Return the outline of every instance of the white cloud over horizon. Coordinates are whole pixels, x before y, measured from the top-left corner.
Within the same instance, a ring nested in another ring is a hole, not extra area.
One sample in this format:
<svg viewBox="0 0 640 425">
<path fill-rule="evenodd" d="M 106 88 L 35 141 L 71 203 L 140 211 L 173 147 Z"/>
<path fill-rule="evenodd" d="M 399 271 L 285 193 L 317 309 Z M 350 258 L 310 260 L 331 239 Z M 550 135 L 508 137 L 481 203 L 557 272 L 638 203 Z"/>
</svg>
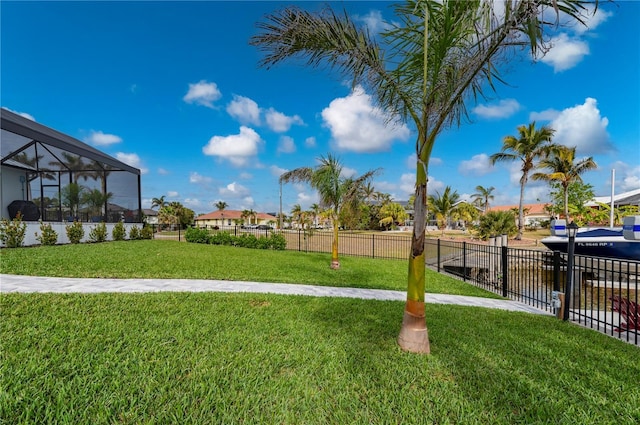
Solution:
<svg viewBox="0 0 640 425">
<path fill-rule="evenodd" d="M 214 180 L 210 177 L 204 176 L 196 172 L 191 172 L 189 178 L 189 182 L 195 184 L 208 184 L 212 182 Z"/>
<path fill-rule="evenodd" d="M 485 105 L 479 105 L 473 108 L 472 112 L 484 119 L 497 119 L 508 118 L 520 110 L 521 106 L 517 100 L 513 99 L 502 99 L 497 104 Z"/>
<path fill-rule="evenodd" d="M 110 134 L 106 134 L 101 131 L 94 131 L 92 130 L 90 134 L 83 140 L 91 145 L 98 146 L 108 146 L 122 142 L 122 138 L 116 135 Z"/>
<path fill-rule="evenodd" d="M 256 131 L 246 126 L 241 126 L 239 134 L 224 136 L 213 136 L 209 141 L 202 149 L 205 155 L 214 156 L 230 161 L 235 166 L 243 166 L 248 164 L 250 158 L 257 155 L 259 146 L 264 143 Z"/>
<path fill-rule="evenodd" d="M 596 99 L 590 98 L 586 98 L 583 104 L 567 108 L 560 112 L 556 118 L 550 123 L 550 127 L 556 130 L 554 135 L 553 142 L 561 144 L 571 147 L 576 146 L 576 156 L 583 155 L 589 155 L 609 152 L 615 150 L 614 146 L 607 131 L 608 121 L 607 117 L 601 117 L 600 111 L 597 107 L 597 103 Z"/>
<path fill-rule="evenodd" d="M 126 164 L 139 169 L 142 174 L 146 174 L 149 170 L 143 165 L 142 161 L 138 155 L 134 153 L 117 152 L 115 155 L 116 159 Z"/>
<path fill-rule="evenodd" d="M 362 88 L 358 86 L 346 97 L 334 99 L 321 113 L 325 126 L 330 129 L 333 145 L 337 150 L 365 153 L 388 151 L 394 142 L 398 141 L 405 142 L 411 133 L 406 125 L 386 125 L 385 122 L 388 118 L 382 110 L 374 106 L 370 96 L 364 92 Z"/>
<path fill-rule="evenodd" d="M 213 102 L 221 98 L 222 94 L 215 83 L 202 80 L 197 83 L 189 84 L 189 88 L 183 99 L 186 103 L 193 103 L 211 108 L 213 108 Z"/>
<path fill-rule="evenodd" d="M 489 173 L 493 171 L 494 167 L 491 163 L 489 156 L 483 153 L 475 155 L 469 160 L 465 160 L 461 161 L 458 167 L 458 170 L 461 174 L 466 175 L 481 176 Z"/>
</svg>

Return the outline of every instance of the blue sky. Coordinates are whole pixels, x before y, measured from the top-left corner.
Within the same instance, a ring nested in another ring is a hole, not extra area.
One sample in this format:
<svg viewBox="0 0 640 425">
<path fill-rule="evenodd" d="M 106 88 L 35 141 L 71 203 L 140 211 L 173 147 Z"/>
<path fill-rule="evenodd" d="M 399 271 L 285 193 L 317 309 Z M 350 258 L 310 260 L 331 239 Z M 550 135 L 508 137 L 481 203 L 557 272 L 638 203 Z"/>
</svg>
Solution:
<svg viewBox="0 0 640 425">
<path fill-rule="evenodd" d="M 415 164 L 413 154 L 416 134 L 411 126 L 385 127 L 368 94 L 324 70 L 308 69 L 299 62 L 288 62 L 269 70 L 258 68 L 260 53 L 247 43 L 264 15 L 292 2 L 1 2 L 1 90 L 0 105 L 86 142 L 142 170 L 142 206 L 149 207 L 152 198 L 164 195 L 167 200 L 180 202 L 199 213 L 214 211 L 213 203 L 223 199 L 230 208 L 272 212 L 278 211 L 278 175 L 284 170 L 315 165 L 315 159 L 330 152 L 339 156 L 350 174 L 382 167 L 384 172 L 372 182 L 377 189 L 405 201 L 413 191 Z M 509 85 L 499 87 L 491 99 L 468 104 L 472 122 L 443 132 L 436 142 L 430 166 L 430 194 L 448 185 L 465 197 L 474 193 L 476 185 L 495 186 L 495 205 L 517 204 L 519 195 L 518 164 L 489 165 L 488 156 L 500 150 L 503 136 L 517 134 L 517 126 L 534 121 L 556 128 L 555 142 L 577 146 L 577 157 L 592 156 L 600 168 L 583 176 L 599 195 L 609 195 L 612 169 L 616 169 L 616 193 L 640 188 L 640 37 L 637 30 L 640 1 L 622 1 L 602 6 L 586 28 L 559 28 L 553 39 L 554 46 L 546 57 L 534 63 L 528 55 L 513 59 L 502 73 Z M 393 17 L 387 1 L 331 2 L 334 8 L 346 7 L 358 22 L 375 31 Z M 298 202 L 305 208 L 318 200 L 310 187 L 286 184 L 282 193 L 285 212 Z M 532 182 L 526 187 L 525 202 L 547 201 L 548 185 Z M 297 6 L 317 11 L 322 3 L 296 2 Z"/>
</svg>

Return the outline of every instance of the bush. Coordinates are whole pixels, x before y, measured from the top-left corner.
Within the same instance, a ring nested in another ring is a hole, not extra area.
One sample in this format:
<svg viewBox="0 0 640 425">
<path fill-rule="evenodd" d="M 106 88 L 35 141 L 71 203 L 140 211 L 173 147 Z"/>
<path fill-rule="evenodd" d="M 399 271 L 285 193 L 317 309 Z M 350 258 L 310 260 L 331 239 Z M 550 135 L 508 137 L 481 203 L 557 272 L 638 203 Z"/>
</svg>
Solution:
<svg viewBox="0 0 640 425">
<path fill-rule="evenodd" d="M 129 239 L 132 240 L 136 240 L 141 239 L 140 231 L 139 230 L 137 226 L 132 226 L 129 232 Z"/>
<path fill-rule="evenodd" d="M 102 222 L 91 228 L 89 235 L 90 241 L 95 243 L 102 242 L 106 241 L 107 237 L 107 232 L 106 223 Z"/>
<path fill-rule="evenodd" d="M 112 232 L 112 239 L 115 241 L 120 241 L 124 240 L 126 235 L 126 231 L 123 222 L 119 221 L 115 225 Z"/>
<path fill-rule="evenodd" d="M 22 222 L 22 215 L 19 211 L 12 221 L 5 219 L 0 220 L 0 241 L 4 242 L 8 248 L 15 248 L 23 245 L 26 231 L 26 223 Z"/>
<path fill-rule="evenodd" d="M 200 243 L 204 244 L 209 243 L 209 234 L 206 230 L 189 227 L 185 233 L 185 241 L 195 243 Z"/>
<path fill-rule="evenodd" d="M 84 236 L 84 229 L 82 223 L 75 220 L 72 224 L 65 226 L 66 233 L 69 240 L 72 244 L 77 244 L 81 241 Z"/>
<path fill-rule="evenodd" d="M 152 239 L 153 237 L 153 229 L 152 227 L 148 225 L 144 225 L 140 233 L 140 237 L 143 239 Z"/>
<path fill-rule="evenodd" d="M 234 241 L 235 237 L 233 237 L 230 233 L 226 232 L 219 232 L 208 236 L 208 244 L 221 245 L 227 245 L 225 246 L 235 245 Z"/>
<path fill-rule="evenodd" d="M 285 250 L 286 248 L 286 239 L 283 234 L 279 233 L 272 233 L 270 236 L 270 241 L 271 249 L 278 250 Z"/>
<path fill-rule="evenodd" d="M 483 240 L 486 240 L 491 237 L 506 234 L 513 237 L 517 232 L 517 228 L 515 222 L 515 214 L 510 211 L 491 211 L 480 217 L 478 226 L 476 226 L 475 231 L 478 237 Z"/>
<path fill-rule="evenodd" d="M 40 229 L 41 233 L 40 237 L 36 231 L 35 236 L 37 241 L 38 240 L 42 245 L 47 246 L 56 245 L 58 237 L 57 232 L 54 231 L 50 223 L 44 223 L 40 220 Z"/>
</svg>

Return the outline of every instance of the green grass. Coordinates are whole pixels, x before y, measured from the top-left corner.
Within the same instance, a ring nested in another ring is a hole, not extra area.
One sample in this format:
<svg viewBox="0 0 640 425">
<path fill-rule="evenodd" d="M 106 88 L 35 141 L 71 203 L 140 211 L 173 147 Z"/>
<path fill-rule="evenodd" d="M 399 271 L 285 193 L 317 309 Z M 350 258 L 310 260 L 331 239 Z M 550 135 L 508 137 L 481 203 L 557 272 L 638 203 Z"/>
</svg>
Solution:
<svg viewBox="0 0 640 425">
<path fill-rule="evenodd" d="M 341 270 L 330 270 L 330 254 L 263 250 L 185 243 L 176 241 L 147 240 L 11 249 L 0 249 L 2 273 L 39 276 L 83 277 L 100 278 L 171 278 L 237 280 L 305 284 L 328 286 L 399 290 L 406 290 L 407 280 L 407 261 L 361 258 L 341 256 Z M 430 293 L 443 293 L 498 298 L 499 296 L 427 269 L 426 291 Z"/>
<path fill-rule="evenodd" d="M 0 355 L 0 424 L 54 423 L 59 424 L 230 424 L 245 423 L 286 424 L 519 424 L 635 424 L 640 422 L 639 348 L 551 317 L 459 306 L 426 305 L 433 354 L 423 357 L 402 352 L 395 343 L 404 308 L 401 302 L 248 294 L 195 293 L 155 293 L 151 294 L 1 294 L 0 299 L 1 346 Z"/>
</svg>

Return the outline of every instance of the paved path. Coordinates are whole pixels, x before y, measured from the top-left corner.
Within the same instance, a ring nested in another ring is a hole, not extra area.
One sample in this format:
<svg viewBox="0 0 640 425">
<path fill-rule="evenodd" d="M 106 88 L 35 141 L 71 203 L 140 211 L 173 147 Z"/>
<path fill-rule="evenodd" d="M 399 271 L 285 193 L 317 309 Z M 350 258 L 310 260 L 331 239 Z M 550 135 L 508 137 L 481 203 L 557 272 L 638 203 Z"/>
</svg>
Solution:
<svg viewBox="0 0 640 425">
<path fill-rule="evenodd" d="M 25 293 L 44 292 L 56 293 L 77 292 L 91 293 L 110 292 L 127 292 L 131 293 L 171 291 L 178 292 L 240 292 L 303 295 L 321 297 L 342 297 L 368 299 L 405 301 L 407 292 L 401 291 L 333 287 L 276 283 L 265 283 L 238 281 L 177 279 L 118 279 L 82 278 L 38 277 L 0 274 L 0 293 L 21 292 Z M 426 294 L 426 303 L 451 304 L 482 307 L 549 315 L 550 313 L 516 301 L 456 295 L 436 294 Z"/>
</svg>

